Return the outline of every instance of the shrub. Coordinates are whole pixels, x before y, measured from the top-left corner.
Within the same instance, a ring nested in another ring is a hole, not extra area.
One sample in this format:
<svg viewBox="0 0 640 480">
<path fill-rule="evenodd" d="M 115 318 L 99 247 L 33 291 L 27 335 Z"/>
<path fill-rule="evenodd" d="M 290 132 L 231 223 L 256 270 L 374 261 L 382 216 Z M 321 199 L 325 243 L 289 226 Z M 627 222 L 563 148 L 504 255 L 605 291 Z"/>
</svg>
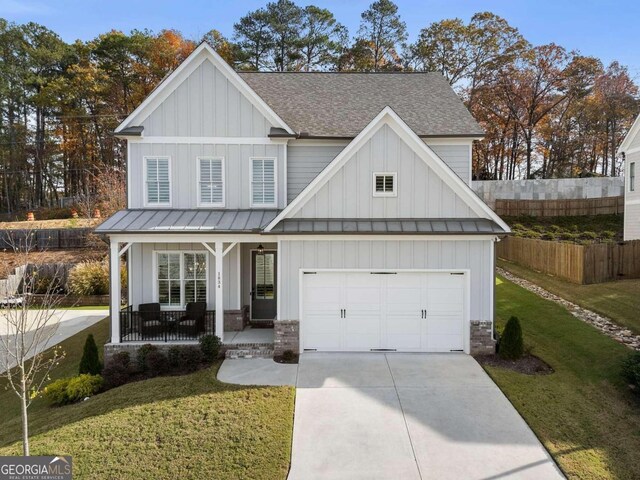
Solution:
<svg viewBox="0 0 640 480">
<path fill-rule="evenodd" d="M 207 361 L 211 361 L 215 360 L 218 356 L 220 351 L 221 343 L 219 337 L 214 335 L 206 335 L 201 337 L 199 341 L 201 350 L 204 356 Z"/>
<path fill-rule="evenodd" d="M 149 353 L 158 351 L 157 347 L 151 344 L 144 344 L 138 349 L 136 357 L 136 361 L 139 371 L 146 371 L 147 367 L 146 358 Z"/>
<path fill-rule="evenodd" d="M 500 343 L 498 353 L 501 358 L 509 360 L 515 360 L 522 357 L 524 351 L 522 331 L 519 319 L 513 315 L 508 321 L 500 338 Z"/>
<path fill-rule="evenodd" d="M 133 364 L 130 360 L 130 356 L 128 352 L 123 352 L 125 351 L 114 354 L 104 367 L 102 373 L 104 381 L 104 385 L 106 389 L 113 388 L 122 385 L 128 382 L 131 376 Z"/>
<path fill-rule="evenodd" d="M 145 357 L 145 362 L 146 372 L 151 376 L 156 376 L 164 374 L 169 370 L 169 366 L 167 356 L 161 351 L 156 349 L 148 352 Z"/>
<path fill-rule="evenodd" d="M 590 240 L 595 240 L 598 238 L 598 234 L 594 233 L 596 232 L 588 231 L 586 231 L 582 233 L 582 235 L 583 237 Z"/>
<path fill-rule="evenodd" d="M 67 395 L 69 402 L 75 402 L 94 395 L 102 389 L 103 383 L 103 378 L 99 375 L 82 374 L 70 379 L 67 388 Z"/>
<path fill-rule="evenodd" d="M 172 371 L 192 372 L 197 370 L 204 361 L 204 355 L 201 349 L 195 346 L 182 345 L 180 346 L 174 346 L 170 348 L 167 354 L 168 364 Z"/>
<path fill-rule="evenodd" d="M 68 286 L 70 293 L 77 295 L 103 295 L 109 293 L 109 271 L 108 264 L 103 261 L 90 261 L 77 264 L 69 273 Z"/>
<path fill-rule="evenodd" d="M 622 367 L 622 375 L 633 391 L 638 395 L 640 395 L 640 352 L 634 352 L 627 357 L 624 361 Z"/>
<path fill-rule="evenodd" d="M 99 360 L 98 349 L 94 338 L 92 334 L 89 334 L 84 345 L 83 355 L 80 362 L 79 369 L 79 373 L 82 374 L 99 375 L 102 370 L 102 366 Z"/>
<path fill-rule="evenodd" d="M 49 275 L 37 275 L 36 272 L 31 280 L 32 284 L 31 293 L 38 294 L 63 294 L 65 290 L 64 288 L 63 281 L 60 277 Z"/>
<path fill-rule="evenodd" d="M 282 360 L 286 362 L 291 362 L 295 359 L 295 355 L 293 351 L 291 350 L 285 350 L 282 355 Z"/>
<path fill-rule="evenodd" d="M 67 393 L 67 387 L 69 383 L 70 379 L 68 378 L 62 378 L 55 381 L 48 385 L 44 388 L 43 393 L 44 398 L 52 404 L 57 405 L 63 405 L 70 402 Z"/>
</svg>

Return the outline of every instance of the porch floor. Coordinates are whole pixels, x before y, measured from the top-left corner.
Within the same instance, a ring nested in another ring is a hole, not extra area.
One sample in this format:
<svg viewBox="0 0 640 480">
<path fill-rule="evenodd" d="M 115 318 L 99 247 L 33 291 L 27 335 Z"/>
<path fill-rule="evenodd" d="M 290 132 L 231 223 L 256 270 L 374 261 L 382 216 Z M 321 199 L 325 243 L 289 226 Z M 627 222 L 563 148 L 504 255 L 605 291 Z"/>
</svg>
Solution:
<svg viewBox="0 0 640 480">
<path fill-rule="evenodd" d="M 249 326 L 242 331 L 224 331 L 224 344 L 228 344 L 232 345 L 239 344 L 273 344 L 274 339 L 273 336 L 273 328 L 253 328 Z"/>
</svg>

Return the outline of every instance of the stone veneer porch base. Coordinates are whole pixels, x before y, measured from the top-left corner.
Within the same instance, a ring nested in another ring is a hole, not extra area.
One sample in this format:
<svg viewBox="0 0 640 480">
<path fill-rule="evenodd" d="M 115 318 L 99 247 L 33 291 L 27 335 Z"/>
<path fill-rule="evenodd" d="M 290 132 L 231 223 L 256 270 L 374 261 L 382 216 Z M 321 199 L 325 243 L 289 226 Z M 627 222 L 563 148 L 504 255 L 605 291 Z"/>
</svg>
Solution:
<svg viewBox="0 0 640 480">
<path fill-rule="evenodd" d="M 285 351 L 290 350 L 295 354 L 299 354 L 299 320 L 274 320 L 274 356 L 281 356 Z"/>
<path fill-rule="evenodd" d="M 471 355 L 487 354 L 491 354 L 495 353 L 496 342 L 493 337 L 493 324 L 489 321 L 476 321 L 471 321 L 470 334 L 470 351 Z"/>
</svg>

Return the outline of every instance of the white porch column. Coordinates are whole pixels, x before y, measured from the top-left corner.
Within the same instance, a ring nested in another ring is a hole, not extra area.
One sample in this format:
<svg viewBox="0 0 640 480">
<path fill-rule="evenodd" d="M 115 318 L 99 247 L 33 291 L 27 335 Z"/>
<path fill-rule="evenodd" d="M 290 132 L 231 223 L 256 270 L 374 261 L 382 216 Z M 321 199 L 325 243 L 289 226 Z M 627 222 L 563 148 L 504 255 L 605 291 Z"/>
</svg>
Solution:
<svg viewBox="0 0 640 480">
<path fill-rule="evenodd" d="M 111 331 L 111 343 L 120 343 L 120 319 L 119 314 L 120 310 L 121 296 L 120 254 L 118 242 L 110 238 L 110 309 Z"/>
<path fill-rule="evenodd" d="M 224 340 L 224 280 L 223 272 L 224 256 L 224 245 L 222 241 L 215 241 L 215 267 L 216 271 L 215 282 L 215 326 L 216 334 L 222 343 Z"/>
</svg>

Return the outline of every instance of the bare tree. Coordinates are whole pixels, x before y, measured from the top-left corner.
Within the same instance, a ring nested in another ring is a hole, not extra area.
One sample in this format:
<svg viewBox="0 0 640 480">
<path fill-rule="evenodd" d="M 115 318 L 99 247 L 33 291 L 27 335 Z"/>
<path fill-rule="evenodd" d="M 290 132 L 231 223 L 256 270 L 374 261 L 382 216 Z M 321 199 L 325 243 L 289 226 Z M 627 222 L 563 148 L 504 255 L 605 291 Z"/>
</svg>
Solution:
<svg viewBox="0 0 640 480">
<path fill-rule="evenodd" d="M 46 351 L 59 326 L 60 320 L 57 309 L 63 296 L 58 293 L 62 281 L 59 272 L 45 278 L 39 278 L 37 268 L 33 268 L 30 259 L 31 252 L 35 249 L 35 231 L 29 231 L 24 238 L 9 237 L 9 241 L 14 251 L 20 258 L 19 264 L 27 266 L 21 270 L 20 287 L 22 295 L 5 299 L 6 305 L 0 311 L 0 324 L 2 331 L 0 338 L 0 377 L 6 377 L 9 388 L 19 397 L 21 406 L 23 455 L 30 455 L 29 436 L 28 409 L 50 377 L 50 373 L 64 357 L 64 353 L 58 345 L 50 351 Z M 36 292 L 42 293 L 38 297 L 38 308 L 34 308 L 33 298 L 30 294 Z"/>
</svg>

